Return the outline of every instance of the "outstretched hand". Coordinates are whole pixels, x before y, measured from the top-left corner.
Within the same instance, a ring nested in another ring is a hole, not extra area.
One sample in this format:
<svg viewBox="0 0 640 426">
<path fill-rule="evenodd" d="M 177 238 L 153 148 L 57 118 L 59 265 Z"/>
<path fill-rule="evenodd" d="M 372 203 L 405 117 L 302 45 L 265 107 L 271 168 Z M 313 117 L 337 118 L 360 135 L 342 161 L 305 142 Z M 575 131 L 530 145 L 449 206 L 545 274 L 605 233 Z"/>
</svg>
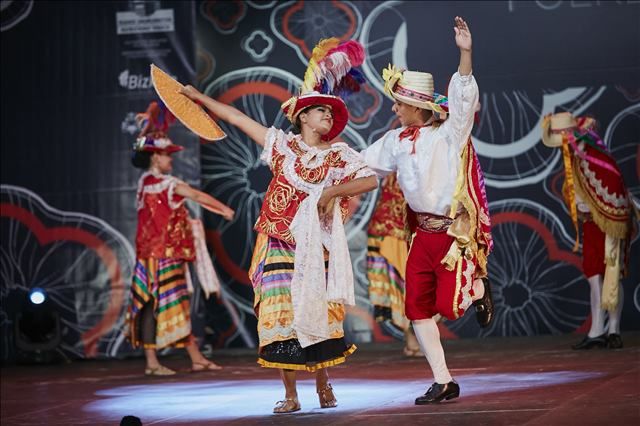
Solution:
<svg viewBox="0 0 640 426">
<path fill-rule="evenodd" d="M 229 221 L 233 220 L 233 219 L 235 215 L 235 211 L 232 209 L 227 207 L 222 214 L 223 218 L 224 218 Z"/>
<path fill-rule="evenodd" d="M 454 28 L 456 45 L 462 50 L 471 50 L 472 44 L 472 39 L 471 35 L 470 30 L 465 20 L 460 17 L 456 16 L 455 19 L 455 24 Z"/>
<path fill-rule="evenodd" d="M 188 85 L 179 89 L 178 93 L 182 94 L 186 96 L 190 99 L 196 101 L 202 94 L 194 87 L 190 85 Z"/>
</svg>

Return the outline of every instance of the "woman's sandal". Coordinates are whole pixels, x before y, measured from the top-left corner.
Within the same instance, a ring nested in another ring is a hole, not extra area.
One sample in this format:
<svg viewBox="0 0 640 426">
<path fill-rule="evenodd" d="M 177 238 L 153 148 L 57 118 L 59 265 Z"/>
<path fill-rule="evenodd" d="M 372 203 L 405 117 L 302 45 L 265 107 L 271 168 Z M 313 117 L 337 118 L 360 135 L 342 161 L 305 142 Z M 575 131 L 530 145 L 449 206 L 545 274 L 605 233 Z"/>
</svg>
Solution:
<svg viewBox="0 0 640 426">
<path fill-rule="evenodd" d="M 194 362 L 192 363 L 192 367 L 190 371 L 190 372 L 194 373 L 196 372 L 211 371 L 215 371 L 223 369 L 223 367 L 209 361 L 205 362 L 207 363 Z M 199 366 L 202 368 L 194 368 L 194 366 Z"/>
<path fill-rule="evenodd" d="M 148 368 L 150 367 L 145 368 L 145 375 L 150 376 L 165 376 L 174 375 L 177 373 L 176 372 L 162 365 L 157 366 L 159 367 L 152 368 Z"/>
<path fill-rule="evenodd" d="M 273 410 L 273 413 L 279 414 L 296 412 L 300 410 L 301 408 L 300 404 L 297 398 L 285 398 L 285 399 L 277 402 Z"/>
<path fill-rule="evenodd" d="M 337 400 L 335 397 L 331 384 L 327 384 L 325 387 L 317 391 L 319 397 L 320 407 L 323 408 L 332 408 L 337 406 Z"/>
<path fill-rule="evenodd" d="M 424 357 L 424 355 L 420 348 L 414 349 L 410 349 L 410 348 L 406 346 L 403 348 L 403 352 L 406 357 L 420 357 L 420 358 Z"/>
</svg>

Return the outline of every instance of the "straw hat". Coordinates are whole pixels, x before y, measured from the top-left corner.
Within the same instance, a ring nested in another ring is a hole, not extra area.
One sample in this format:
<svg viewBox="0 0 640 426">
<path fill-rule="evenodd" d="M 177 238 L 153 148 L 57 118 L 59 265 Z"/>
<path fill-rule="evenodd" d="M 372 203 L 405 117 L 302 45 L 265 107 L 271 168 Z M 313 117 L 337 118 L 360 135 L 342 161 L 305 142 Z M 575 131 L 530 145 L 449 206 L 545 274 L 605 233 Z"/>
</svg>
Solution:
<svg viewBox="0 0 640 426">
<path fill-rule="evenodd" d="M 573 135 L 575 131 L 581 134 L 595 126 L 595 120 L 590 117 L 575 117 L 569 112 L 561 112 L 551 115 L 547 115 L 544 119 L 542 125 L 542 141 L 544 145 L 552 148 L 562 146 L 563 142 L 563 136 L 568 135 Z"/>
<path fill-rule="evenodd" d="M 448 112 L 448 102 L 447 97 L 439 94 L 434 91 L 434 83 L 433 76 L 429 73 L 404 70 L 397 69 L 395 66 L 389 64 L 388 68 L 383 70 L 382 76 L 385 83 L 384 88 L 385 93 L 394 99 L 413 106 L 423 109 L 428 109 L 441 114 Z"/>
</svg>

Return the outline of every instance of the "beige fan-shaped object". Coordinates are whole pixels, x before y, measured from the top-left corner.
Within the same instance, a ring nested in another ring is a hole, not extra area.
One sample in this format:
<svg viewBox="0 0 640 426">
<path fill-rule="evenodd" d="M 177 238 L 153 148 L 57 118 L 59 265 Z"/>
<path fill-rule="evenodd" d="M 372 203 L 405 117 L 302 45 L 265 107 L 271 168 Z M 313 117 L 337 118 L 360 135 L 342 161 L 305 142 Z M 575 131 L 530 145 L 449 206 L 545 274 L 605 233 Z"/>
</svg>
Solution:
<svg viewBox="0 0 640 426">
<path fill-rule="evenodd" d="M 164 104 L 173 114 L 177 118 L 188 128 L 202 138 L 211 141 L 217 141 L 227 136 L 210 116 L 198 105 L 186 96 L 178 92 L 184 86 L 153 64 L 151 64 L 151 75 L 154 88 Z"/>
</svg>

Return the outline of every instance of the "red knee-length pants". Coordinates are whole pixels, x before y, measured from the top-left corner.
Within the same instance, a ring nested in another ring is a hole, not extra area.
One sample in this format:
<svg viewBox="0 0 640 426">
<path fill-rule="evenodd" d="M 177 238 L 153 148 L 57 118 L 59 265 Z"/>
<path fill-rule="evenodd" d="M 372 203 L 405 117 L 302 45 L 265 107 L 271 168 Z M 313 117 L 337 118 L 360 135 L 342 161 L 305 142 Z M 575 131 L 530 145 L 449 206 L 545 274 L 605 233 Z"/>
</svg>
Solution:
<svg viewBox="0 0 640 426">
<path fill-rule="evenodd" d="M 597 275 L 604 275 L 605 271 L 604 253 L 605 245 L 605 235 L 593 221 L 588 220 L 583 223 L 583 272 L 587 278 Z"/>
<path fill-rule="evenodd" d="M 443 232 L 429 232 L 418 229 L 412 243 L 407 262 L 406 279 L 405 314 L 409 320 L 427 319 L 439 314 L 451 320 L 461 317 L 471 303 L 473 278 L 475 267 L 475 259 L 467 259 L 462 257 L 460 268 L 456 267 L 453 271 L 447 270 L 441 262 L 453 241 L 452 237 Z"/>
</svg>

